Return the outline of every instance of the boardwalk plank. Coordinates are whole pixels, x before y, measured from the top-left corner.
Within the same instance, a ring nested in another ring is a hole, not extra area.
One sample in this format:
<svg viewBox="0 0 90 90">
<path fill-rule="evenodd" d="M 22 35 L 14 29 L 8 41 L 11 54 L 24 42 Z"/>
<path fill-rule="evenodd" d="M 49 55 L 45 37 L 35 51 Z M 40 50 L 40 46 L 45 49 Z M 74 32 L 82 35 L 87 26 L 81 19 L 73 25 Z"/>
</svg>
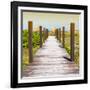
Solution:
<svg viewBox="0 0 90 90">
<path fill-rule="evenodd" d="M 49 36 L 47 40 L 46 39 L 44 46 L 43 44 L 42 48 L 39 49 L 33 59 L 33 61 L 30 65 L 29 64 L 23 72 L 23 77 L 37 78 L 41 77 L 39 78 L 44 77 L 53 77 L 57 76 L 58 77 L 70 75 L 73 74 L 71 75 L 75 75 L 79 74 L 79 69 L 77 65 L 72 61 L 69 61 L 64 58 L 64 57 L 68 57 L 69 59 L 69 56 L 65 49 L 61 47 L 63 46 L 58 42 L 54 36 Z"/>
</svg>

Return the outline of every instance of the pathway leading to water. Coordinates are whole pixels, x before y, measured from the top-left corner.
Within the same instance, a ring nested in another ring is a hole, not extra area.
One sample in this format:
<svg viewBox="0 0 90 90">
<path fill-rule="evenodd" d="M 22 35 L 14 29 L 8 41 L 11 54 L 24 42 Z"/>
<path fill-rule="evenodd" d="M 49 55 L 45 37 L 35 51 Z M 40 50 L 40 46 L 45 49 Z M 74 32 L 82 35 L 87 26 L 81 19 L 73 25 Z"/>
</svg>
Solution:
<svg viewBox="0 0 90 90">
<path fill-rule="evenodd" d="M 75 75 L 79 74 L 79 69 L 74 63 L 74 62 L 69 61 L 66 59 L 65 58 L 65 57 L 69 57 L 69 56 L 65 49 L 63 48 L 62 47 L 62 46 L 57 40 L 55 37 L 56 36 L 49 36 L 48 39 L 47 39 L 42 47 L 42 48 L 39 49 L 33 59 L 33 61 L 30 65 L 29 64 L 23 72 L 23 77 L 35 78 L 39 78 L 40 76 L 40 78 L 45 77 L 43 78 L 47 77 L 45 78 L 50 77 L 58 77 L 70 75 Z"/>
</svg>

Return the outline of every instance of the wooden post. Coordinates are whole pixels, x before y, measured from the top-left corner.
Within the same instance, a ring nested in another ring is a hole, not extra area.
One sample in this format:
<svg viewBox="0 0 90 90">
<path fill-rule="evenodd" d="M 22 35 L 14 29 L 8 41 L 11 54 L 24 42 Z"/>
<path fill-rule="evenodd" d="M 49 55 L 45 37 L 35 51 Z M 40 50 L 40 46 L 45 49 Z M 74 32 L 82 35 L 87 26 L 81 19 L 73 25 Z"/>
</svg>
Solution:
<svg viewBox="0 0 90 90">
<path fill-rule="evenodd" d="M 58 41 L 59 39 L 59 29 L 57 29 L 58 31 Z"/>
<path fill-rule="evenodd" d="M 28 24 L 28 31 L 29 35 L 28 40 L 29 54 L 29 63 L 33 61 L 33 57 L 32 44 L 32 31 L 33 25 L 32 21 L 29 21 Z"/>
<path fill-rule="evenodd" d="M 56 28 L 55 30 L 55 38 L 56 36 Z"/>
<path fill-rule="evenodd" d="M 70 25 L 70 40 L 71 50 L 70 54 L 71 52 L 71 60 L 74 61 L 74 37 L 75 25 L 76 24 L 72 23 Z"/>
<path fill-rule="evenodd" d="M 46 39 L 46 27 L 44 33 L 45 31 L 45 41 Z"/>
<path fill-rule="evenodd" d="M 65 27 L 62 27 L 62 43 L 64 49 L 65 43 Z"/>
<path fill-rule="evenodd" d="M 59 40 L 61 43 L 61 27 L 59 30 Z"/>
<path fill-rule="evenodd" d="M 46 39 L 46 29 L 44 27 L 44 42 Z"/>
<path fill-rule="evenodd" d="M 40 49 L 42 46 L 42 26 L 39 27 L 40 33 Z"/>
<path fill-rule="evenodd" d="M 45 42 L 45 28 L 43 28 L 43 42 Z"/>
<path fill-rule="evenodd" d="M 46 29 L 46 38 L 48 38 L 48 29 Z"/>
<path fill-rule="evenodd" d="M 59 39 L 58 36 L 58 28 L 57 31 L 57 39 Z"/>
<path fill-rule="evenodd" d="M 57 40 L 58 38 L 58 29 L 55 30 L 56 36 Z"/>
<path fill-rule="evenodd" d="M 45 41 L 47 38 L 47 29 L 45 29 Z"/>
</svg>

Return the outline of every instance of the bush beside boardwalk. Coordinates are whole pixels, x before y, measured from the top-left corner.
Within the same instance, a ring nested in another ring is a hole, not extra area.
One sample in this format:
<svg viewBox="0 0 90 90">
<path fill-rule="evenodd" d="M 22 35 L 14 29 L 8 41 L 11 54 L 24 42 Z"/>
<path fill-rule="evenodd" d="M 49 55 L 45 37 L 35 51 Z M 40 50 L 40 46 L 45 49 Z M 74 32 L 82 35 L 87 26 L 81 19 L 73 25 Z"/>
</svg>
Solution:
<svg viewBox="0 0 90 90">
<path fill-rule="evenodd" d="M 29 62 L 29 54 L 28 41 L 28 30 L 23 30 L 22 35 L 23 39 L 22 37 L 23 41 L 23 56 L 22 54 L 23 58 L 23 64 L 25 65 L 29 63 L 28 60 Z M 33 54 L 35 54 L 39 47 L 40 39 L 40 34 L 39 33 L 35 31 L 36 32 L 33 32 L 32 38 L 33 50 Z"/>
</svg>

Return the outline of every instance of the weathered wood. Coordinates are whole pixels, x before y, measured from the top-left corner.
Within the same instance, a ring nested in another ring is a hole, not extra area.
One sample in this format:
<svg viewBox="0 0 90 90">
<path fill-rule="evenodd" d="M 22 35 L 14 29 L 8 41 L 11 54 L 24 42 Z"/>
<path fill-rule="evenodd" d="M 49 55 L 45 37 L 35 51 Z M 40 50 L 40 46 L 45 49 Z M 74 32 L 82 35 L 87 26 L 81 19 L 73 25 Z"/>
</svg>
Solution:
<svg viewBox="0 0 90 90">
<path fill-rule="evenodd" d="M 46 41 L 46 28 L 44 28 L 44 37 Z"/>
<path fill-rule="evenodd" d="M 45 29 L 45 40 L 46 40 L 48 36 L 48 32 L 46 28 Z"/>
<path fill-rule="evenodd" d="M 65 46 L 65 27 L 62 27 L 62 43 L 64 49 Z"/>
<path fill-rule="evenodd" d="M 61 41 L 61 28 L 59 28 L 58 32 L 58 36 L 60 43 Z"/>
<path fill-rule="evenodd" d="M 57 39 L 56 34 L 56 28 L 55 31 L 55 36 Z"/>
<path fill-rule="evenodd" d="M 57 39 L 59 39 L 58 34 L 58 28 L 57 31 Z"/>
<path fill-rule="evenodd" d="M 70 41 L 71 53 L 71 60 L 74 61 L 74 37 L 75 25 L 76 24 L 72 23 L 70 25 Z"/>
<path fill-rule="evenodd" d="M 55 30 L 55 39 L 56 37 L 56 28 Z"/>
<path fill-rule="evenodd" d="M 46 38 L 48 38 L 48 29 L 46 29 Z"/>
<path fill-rule="evenodd" d="M 33 24 L 32 21 L 29 21 L 28 24 L 28 35 L 29 33 L 28 41 L 29 53 L 29 63 L 33 61 L 33 57 L 32 44 L 32 28 Z"/>
<path fill-rule="evenodd" d="M 56 37 L 58 40 L 58 29 L 55 30 Z"/>
<path fill-rule="evenodd" d="M 46 38 L 45 33 L 46 35 L 45 30 L 45 28 L 43 28 L 43 36 L 44 34 L 43 38 L 43 42 L 45 42 Z"/>
<path fill-rule="evenodd" d="M 40 33 L 40 49 L 42 46 L 42 26 L 39 27 Z"/>
</svg>

